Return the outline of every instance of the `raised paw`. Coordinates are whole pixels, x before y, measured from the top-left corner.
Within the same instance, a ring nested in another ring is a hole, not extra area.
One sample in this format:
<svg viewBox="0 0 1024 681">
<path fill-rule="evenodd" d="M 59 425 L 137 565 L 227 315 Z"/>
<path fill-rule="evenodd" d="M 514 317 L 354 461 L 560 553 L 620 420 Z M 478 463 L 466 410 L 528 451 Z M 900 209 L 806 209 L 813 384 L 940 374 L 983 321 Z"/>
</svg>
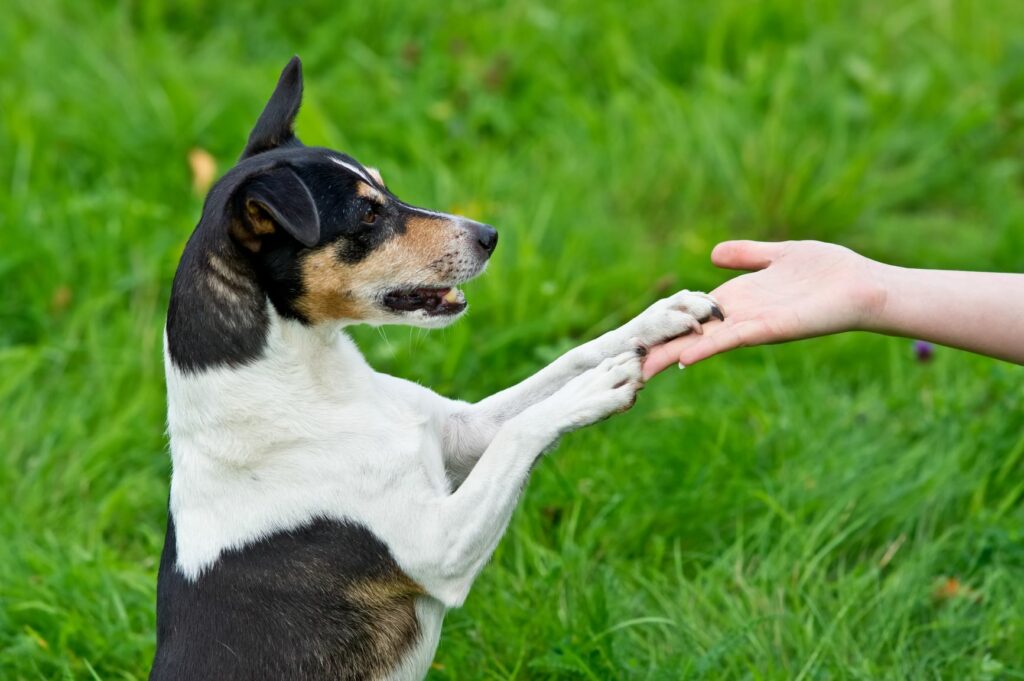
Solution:
<svg viewBox="0 0 1024 681">
<path fill-rule="evenodd" d="M 624 326 L 621 330 L 632 339 L 635 345 L 645 348 L 688 333 L 702 333 L 701 325 L 713 318 L 723 321 L 724 315 L 721 308 L 715 299 L 706 293 L 683 290 L 673 295 L 658 301 Z"/>
<path fill-rule="evenodd" d="M 564 433 L 593 423 L 619 412 L 627 411 L 635 402 L 638 391 L 643 388 L 642 369 L 642 358 L 634 349 L 604 360 L 597 366 L 577 376 L 546 400 L 538 405 L 551 417 L 559 421 L 559 430 Z"/>
</svg>

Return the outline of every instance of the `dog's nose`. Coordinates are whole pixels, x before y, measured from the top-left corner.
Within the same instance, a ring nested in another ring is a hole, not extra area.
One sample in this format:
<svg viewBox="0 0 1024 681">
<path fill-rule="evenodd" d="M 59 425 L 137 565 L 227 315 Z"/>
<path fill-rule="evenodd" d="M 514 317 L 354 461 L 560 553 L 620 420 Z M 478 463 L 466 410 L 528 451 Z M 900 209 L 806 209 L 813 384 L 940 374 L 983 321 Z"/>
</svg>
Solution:
<svg viewBox="0 0 1024 681">
<path fill-rule="evenodd" d="M 477 241 L 489 257 L 492 254 L 496 247 L 498 240 L 498 233 L 496 229 L 486 224 L 476 223 Z"/>
</svg>

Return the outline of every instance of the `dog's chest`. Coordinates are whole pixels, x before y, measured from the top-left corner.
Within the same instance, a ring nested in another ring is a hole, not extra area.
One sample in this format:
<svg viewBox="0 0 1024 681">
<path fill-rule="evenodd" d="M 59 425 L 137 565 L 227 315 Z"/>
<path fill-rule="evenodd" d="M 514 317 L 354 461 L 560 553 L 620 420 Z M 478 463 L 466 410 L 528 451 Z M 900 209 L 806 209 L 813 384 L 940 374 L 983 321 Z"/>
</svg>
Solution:
<svg viewBox="0 0 1024 681">
<path fill-rule="evenodd" d="M 243 594 L 280 593 L 283 586 L 265 583 L 266 577 L 283 578 L 288 590 L 310 587 L 329 600 L 292 593 L 284 603 L 246 604 L 244 622 L 279 622 L 282 609 L 309 602 L 308 612 L 326 608 L 331 625 L 316 628 L 331 635 L 316 645 L 334 651 L 374 649 L 390 671 L 388 678 L 421 678 L 436 646 L 444 608 L 405 576 L 400 558 L 407 554 L 412 501 L 446 496 L 449 489 L 442 456 L 442 429 L 430 407 L 409 384 L 374 373 L 342 343 L 336 352 L 304 357 L 300 366 L 284 352 L 247 367 L 192 376 L 168 372 L 169 414 L 173 468 L 171 511 L 175 529 L 164 584 L 180 584 L 180 592 L 166 602 L 198 599 L 181 615 L 223 624 L 222 610 L 196 614 L 204 593 L 220 603 L 241 580 Z M 358 621 L 390 622 L 388 628 L 371 627 L 363 637 Z M 245 625 L 237 631 L 240 642 L 252 638 Z M 319 371 L 308 368 L 314 361 L 323 365 Z M 289 673 L 280 677 L 305 678 Z"/>
<path fill-rule="evenodd" d="M 439 429 L 429 413 L 400 395 L 395 395 L 371 375 L 366 376 L 356 400 L 348 393 L 341 400 L 316 386 L 260 385 L 269 369 L 259 374 L 242 372 L 220 377 L 219 385 L 178 385 L 170 403 L 173 468 L 171 506 L 178 528 L 178 564 L 186 574 L 197 575 L 225 550 L 244 546 L 264 537 L 303 525 L 316 518 L 353 521 L 376 531 L 385 519 L 400 513 L 406 500 L 447 493 Z M 199 402 L 207 419 L 193 423 L 182 406 L 193 407 Z M 266 399 L 271 388 L 277 393 L 274 399 Z M 224 395 L 241 395 L 236 401 Z M 208 418 L 217 409 L 218 419 Z"/>
</svg>

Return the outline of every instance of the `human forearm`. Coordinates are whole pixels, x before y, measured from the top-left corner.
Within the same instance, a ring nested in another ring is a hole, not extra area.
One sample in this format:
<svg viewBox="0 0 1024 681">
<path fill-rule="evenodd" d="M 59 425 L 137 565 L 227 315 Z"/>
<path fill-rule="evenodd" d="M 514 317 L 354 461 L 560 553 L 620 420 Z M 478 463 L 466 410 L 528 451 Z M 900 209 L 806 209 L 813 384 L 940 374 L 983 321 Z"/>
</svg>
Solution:
<svg viewBox="0 0 1024 681">
<path fill-rule="evenodd" d="M 1024 363 L 1024 274 L 973 272 L 911 269 L 879 264 L 877 279 L 885 290 L 884 301 L 875 315 L 865 319 L 865 330 L 894 335 L 918 338 L 1018 363 Z"/>
<path fill-rule="evenodd" d="M 784 342 L 854 330 L 863 330 L 922 339 L 1024 364 L 1024 274 L 1011 274 L 907 269 L 878 263 L 838 245 L 811 241 L 781 242 L 731 241 L 717 245 L 711 256 L 717 266 L 752 271 L 730 280 L 711 293 L 725 309 L 725 322 L 706 324 L 703 335 L 683 337 L 651 349 L 644 366 L 645 379 L 677 362 L 687 366 L 733 348 Z"/>
</svg>

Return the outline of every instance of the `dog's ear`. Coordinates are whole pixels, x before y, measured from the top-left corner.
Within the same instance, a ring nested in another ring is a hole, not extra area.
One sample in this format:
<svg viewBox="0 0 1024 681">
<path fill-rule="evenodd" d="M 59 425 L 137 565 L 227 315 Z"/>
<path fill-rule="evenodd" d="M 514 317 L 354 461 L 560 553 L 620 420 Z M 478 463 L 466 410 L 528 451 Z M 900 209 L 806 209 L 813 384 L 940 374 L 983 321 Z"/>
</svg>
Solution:
<svg viewBox="0 0 1024 681">
<path fill-rule="evenodd" d="M 260 116 L 249 137 L 242 159 L 279 147 L 302 144 L 294 134 L 294 122 L 301 104 L 303 88 L 301 60 L 296 56 L 291 59 L 282 72 L 275 90 Z"/>
<path fill-rule="evenodd" d="M 254 252 L 259 250 L 263 236 L 282 231 L 290 235 L 305 247 L 313 247 L 320 239 L 320 222 L 315 202 L 307 186 L 292 168 L 285 166 L 279 166 L 251 177 L 241 184 L 235 194 L 234 203 L 238 214 L 231 233 L 244 246 Z"/>
</svg>

